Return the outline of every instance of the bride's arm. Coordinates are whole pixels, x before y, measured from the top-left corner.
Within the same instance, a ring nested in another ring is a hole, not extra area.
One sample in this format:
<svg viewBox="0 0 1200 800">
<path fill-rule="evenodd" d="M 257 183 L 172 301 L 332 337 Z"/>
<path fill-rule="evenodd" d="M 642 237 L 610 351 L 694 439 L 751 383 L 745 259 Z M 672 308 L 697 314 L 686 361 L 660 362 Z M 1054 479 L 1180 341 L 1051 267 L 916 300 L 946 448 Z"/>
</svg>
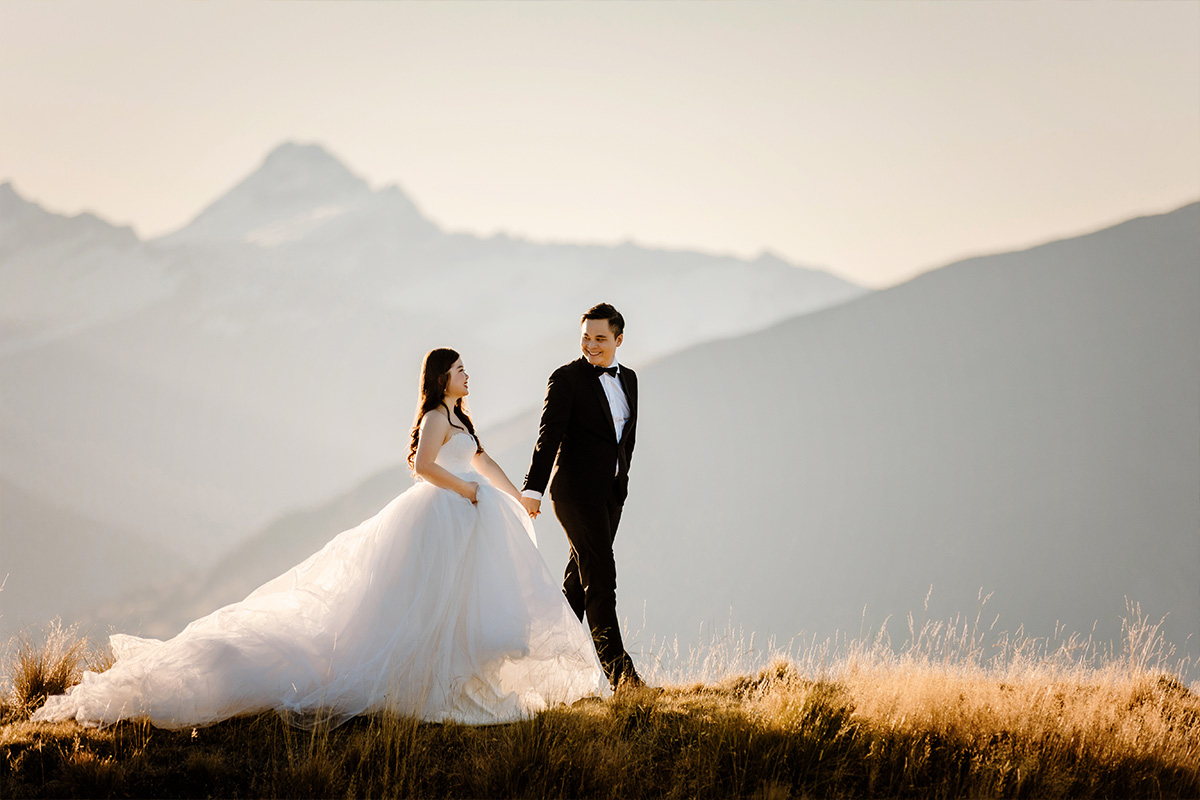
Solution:
<svg viewBox="0 0 1200 800">
<path fill-rule="evenodd" d="M 418 445 L 414 461 L 414 471 L 418 477 L 438 487 L 454 491 L 473 502 L 477 501 L 478 483 L 465 481 L 434 462 L 449 428 L 449 422 L 439 414 L 427 413 L 422 419 L 420 426 Z"/>
<path fill-rule="evenodd" d="M 499 465 L 485 452 L 476 452 L 472 459 L 472 466 L 495 487 L 515 498 L 519 502 L 521 498 L 521 493 L 510 480 Z"/>
</svg>

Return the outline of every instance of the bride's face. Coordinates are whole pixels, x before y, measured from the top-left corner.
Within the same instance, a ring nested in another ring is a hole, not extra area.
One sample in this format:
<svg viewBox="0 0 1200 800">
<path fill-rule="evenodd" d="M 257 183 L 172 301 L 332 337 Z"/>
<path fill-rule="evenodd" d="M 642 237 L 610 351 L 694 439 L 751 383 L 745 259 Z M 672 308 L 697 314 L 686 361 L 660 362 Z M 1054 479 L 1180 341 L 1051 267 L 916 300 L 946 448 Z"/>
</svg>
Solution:
<svg viewBox="0 0 1200 800">
<path fill-rule="evenodd" d="M 445 396 L 449 399 L 455 400 L 468 395 L 468 375 L 463 365 L 462 359 L 459 357 L 449 369 Z"/>
</svg>

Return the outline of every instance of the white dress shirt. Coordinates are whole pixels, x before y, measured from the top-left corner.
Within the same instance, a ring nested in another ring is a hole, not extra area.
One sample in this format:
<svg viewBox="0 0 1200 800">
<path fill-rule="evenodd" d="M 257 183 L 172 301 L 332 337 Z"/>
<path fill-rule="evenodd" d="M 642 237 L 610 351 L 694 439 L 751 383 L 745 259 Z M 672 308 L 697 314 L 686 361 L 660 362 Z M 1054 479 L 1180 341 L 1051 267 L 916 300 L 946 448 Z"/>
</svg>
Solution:
<svg viewBox="0 0 1200 800">
<path fill-rule="evenodd" d="M 614 427 L 618 441 L 620 440 L 630 412 L 628 400 L 617 376 L 606 373 L 602 373 L 599 379 L 605 392 L 613 419 Z M 617 367 L 619 373 L 619 365 L 614 358 L 613 367 Z"/>
</svg>

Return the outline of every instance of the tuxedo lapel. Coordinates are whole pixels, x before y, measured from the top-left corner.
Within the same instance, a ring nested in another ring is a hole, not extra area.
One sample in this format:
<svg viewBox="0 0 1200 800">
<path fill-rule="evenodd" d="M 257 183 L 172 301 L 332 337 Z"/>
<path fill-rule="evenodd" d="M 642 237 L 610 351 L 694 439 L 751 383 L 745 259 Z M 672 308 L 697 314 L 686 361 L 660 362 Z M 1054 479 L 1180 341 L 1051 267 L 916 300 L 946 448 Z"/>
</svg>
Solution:
<svg viewBox="0 0 1200 800">
<path fill-rule="evenodd" d="M 607 396 L 601 383 L 599 375 L 593 370 L 589 363 L 585 378 L 592 387 L 593 391 L 599 402 L 601 411 L 607 420 L 607 425 L 612 434 L 614 441 L 617 437 L 611 408 L 609 404 Z"/>
<path fill-rule="evenodd" d="M 623 367 L 617 374 L 618 380 L 625 394 L 629 409 L 629 417 L 625 424 L 621 439 L 626 439 L 636 424 L 637 412 L 636 382 L 626 379 L 626 371 Z"/>
<path fill-rule="evenodd" d="M 607 428 L 611 433 L 614 441 L 618 441 L 611 407 L 599 376 L 594 367 L 584 358 L 581 358 L 576 362 L 580 364 L 579 372 L 580 379 L 589 385 L 599 404 L 599 409 L 606 421 Z M 625 397 L 629 397 L 627 389 Z M 624 382 L 620 381 L 623 388 Z M 618 371 L 618 379 L 621 372 Z"/>
</svg>

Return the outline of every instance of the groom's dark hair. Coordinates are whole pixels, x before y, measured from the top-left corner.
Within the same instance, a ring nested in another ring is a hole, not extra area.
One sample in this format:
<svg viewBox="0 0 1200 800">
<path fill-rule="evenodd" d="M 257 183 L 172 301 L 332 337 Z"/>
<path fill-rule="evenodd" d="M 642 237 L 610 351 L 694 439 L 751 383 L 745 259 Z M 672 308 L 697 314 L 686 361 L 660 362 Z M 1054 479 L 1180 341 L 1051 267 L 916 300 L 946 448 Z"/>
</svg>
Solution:
<svg viewBox="0 0 1200 800">
<path fill-rule="evenodd" d="M 588 320 L 607 320 L 614 336 L 619 336 L 623 334 L 624 324 L 624 319 L 620 312 L 611 305 L 607 303 L 601 303 L 594 306 L 582 315 L 581 322 Z"/>
</svg>

